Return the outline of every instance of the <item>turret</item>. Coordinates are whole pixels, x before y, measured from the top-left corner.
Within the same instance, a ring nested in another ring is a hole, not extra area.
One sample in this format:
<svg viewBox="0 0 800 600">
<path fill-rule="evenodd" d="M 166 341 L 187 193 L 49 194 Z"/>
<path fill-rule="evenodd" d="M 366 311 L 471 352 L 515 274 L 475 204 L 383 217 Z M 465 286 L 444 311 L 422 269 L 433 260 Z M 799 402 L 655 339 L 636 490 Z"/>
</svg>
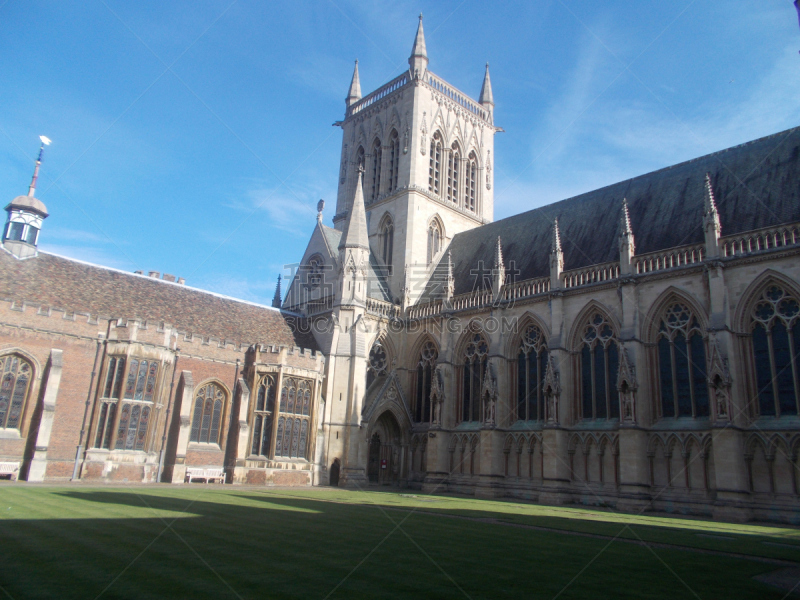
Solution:
<svg viewBox="0 0 800 600">
<path fill-rule="evenodd" d="M 44 136 L 39 136 L 42 142 L 29 189 L 28 195 L 15 197 L 5 208 L 8 214 L 7 220 L 3 233 L 3 247 L 18 258 L 26 258 L 37 254 L 38 239 L 43 220 L 49 216 L 46 207 L 43 202 L 34 197 L 39 171 L 42 160 L 44 146 L 49 145 L 50 140 Z"/>
<path fill-rule="evenodd" d="M 550 286 L 551 290 L 558 289 L 562 287 L 561 275 L 563 271 L 564 264 L 564 260 L 560 237 L 560 233 L 557 219 L 554 220 L 553 233 L 550 256 L 550 274 L 551 282 Z"/>
<path fill-rule="evenodd" d="M 620 264 L 620 274 L 629 276 L 632 272 L 632 262 L 635 252 L 635 244 L 634 237 L 631 226 L 627 201 L 624 197 L 622 207 L 619 240 Z"/>
<path fill-rule="evenodd" d="M 353 74 L 348 94 L 345 101 L 348 108 L 360 100 L 362 98 L 358 67 L 358 60 L 356 60 Z"/>
<path fill-rule="evenodd" d="M 418 28 L 412 49 L 411 55 L 408 60 L 412 76 L 417 77 L 422 77 L 427 69 L 428 61 L 422 21 L 423 17 L 420 13 Z"/>
<path fill-rule="evenodd" d="M 343 303 L 355 302 L 362 303 L 366 300 L 367 283 L 366 279 L 369 256 L 369 241 L 363 191 L 363 169 L 360 169 L 353 202 L 345 223 L 345 228 L 338 247 L 342 272 L 340 294 Z"/>
</svg>

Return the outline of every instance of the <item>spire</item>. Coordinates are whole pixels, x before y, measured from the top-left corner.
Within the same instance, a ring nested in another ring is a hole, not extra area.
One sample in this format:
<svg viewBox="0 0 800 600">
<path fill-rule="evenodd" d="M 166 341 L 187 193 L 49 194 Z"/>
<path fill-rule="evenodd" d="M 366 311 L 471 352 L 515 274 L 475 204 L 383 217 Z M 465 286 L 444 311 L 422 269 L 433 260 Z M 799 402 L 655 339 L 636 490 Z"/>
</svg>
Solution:
<svg viewBox="0 0 800 600">
<path fill-rule="evenodd" d="M 346 99 L 347 108 L 360 100 L 362 98 L 358 67 L 358 60 L 355 60 L 355 65 L 353 75 L 352 77 L 348 95 Z"/>
<path fill-rule="evenodd" d="M 495 302 L 499 301 L 501 299 L 502 289 L 505 284 L 506 276 L 502 251 L 501 239 L 498 235 L 496 243 L 494 259 L 494 264 L 492 272 L 493 276 L 493 294 Z"/>
<path fill-rule="evenodd" d="M 369 250 L 369 246 L 363 190 L 363 167 L 359 171 L 355 194 L 352 206 L 345 223 L 345 228 L 338 249 L 350 248 L 361 248 Z"/>
<path fill-rule="evenodd" d="M 554 222 L 553 231 L 552 243 L 551 248 L 551 253 L 561 253 L 562 251 L 559 228 L 558 223 L 557 217 Z"/>
<path fill-rule="evenodd" d="M 502 252 L 501 238 L 498 235 L 496 243 L 494 259 L 494 269 L 503 269 L 504 267 Z"/>
<path fill-rule="evenodd" d="M 420 76 L 427 70 L 428 61 L 422 21 L 424 17 L 420 13 L 418 27 L 411 54 L 408 60 L 412 74 L 417 74 Z"/>
<path fill-rule="evenodd" d="M 49 145 L 51 142 L 51 140 L 45 136 L 40 136 L 41 144 L 40 149 L 37 160 L 35 164 L 34 172 L 31 183 L 29 187 L 28 196 L 32 198 L 34 197 L 39 171 L 41 165 L 44 147 L 45 145 Z"/>
<path fill-rule="evenodd" d="M 277 279 L 277 283 L 272 305 L 275 308 L 281 308 L 282 303 L 281 282 L 281 275 L 279 274 Z"/>
<path fill-rule="evenodd" d="M 705 232 L 706 252 L 707 256 L 713 258 L 719 256 L 719 240 L 721 233 L 721 225 L 714 194 L 710 174 L 706 172 L 705 181 L 703 227 Z"/>
<path fill-rule="evenodd" d="M 620 220 L 619 248 L 620 256 L 620 273 L 626 275 L 630 275 L 633 271 L 633 265 L 632 260 L 635 253 L 635 243 L 631 225 L 628 206 L 626 198 L 623 198 Z"/>
<path fill-rule="evenodd" d="M 448 250 L 447 257 L 447 276 L 445 290 L 445 299 L 449 302 L 452 298 L 454 294 L 455 283 L 454 280 L 452 258 L 450 250 Z"/>
<path fill-rule="evenodd" d="M 485 75 L 482 86 L 479 98 L 479 102 L 484 105 L 494 106 L 489 70 L 489 64 L 487 61 Z"/>
<path fill-rule="evenodd" d="M 710 173 L 706 173 L 705 178 L 705 210 L 704 214 L 707 216 L 713 214 L 717 214 L 717 208 L 712 185 L 711 180 Z"/>
<path fill-rule="evenodd" d="M 621 217 L 621 226 L 622 234 L 632 234 L 629 212 L 628 206 L 626 198 L 623 198 L 623 203 Z"/>
</svg>

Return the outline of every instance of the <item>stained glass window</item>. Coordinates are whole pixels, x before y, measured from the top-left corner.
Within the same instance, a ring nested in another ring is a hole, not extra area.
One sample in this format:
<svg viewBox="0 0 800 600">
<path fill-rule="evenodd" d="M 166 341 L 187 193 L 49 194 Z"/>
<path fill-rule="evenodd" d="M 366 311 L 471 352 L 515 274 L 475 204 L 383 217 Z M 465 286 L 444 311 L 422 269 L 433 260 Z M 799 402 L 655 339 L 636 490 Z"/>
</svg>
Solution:
<svg viewBox="0 0 800 600">
<path fill-rule="evenodd" d="M 547 343 L 543 333 L 539 327 L 532 324 L 527 327 L 521 338 L 517 362 L 517 420 L 537 421 L 544 419 L 543 392 L 543 384 L 548 360 Z"/>
<path fill-rule="evenodd" d="M 278 418 L 275 449 L 275 457 L 296 458 L 306 458 L 308 450 L 308 434 L 301 435 L 301 431 L 307 431 L 310 426 L 312 386 L 311 380 L 294 377 L 284 376 L 281 398 L 286 397 L 286 402 L 281 402 L 280 411 L 287 414 Z M 266 451 L 261 453 L 266 455 Z"/>
<path fill-rule="evenodd" d="M 254 422 L 251 449 L 251 454 L 259 456 L 269 456 L 271 447 L 273 430 L 272 426 L 274 421 L 273 413 L 275 409 L 276 381 L 274 374 L 262 375 L 258 383 L 257 399 L 254 412 Z M 285 405 L 285 398 L 282 403 Z"/>
<path fill-rule="evenodd" d="M 619 366 L 618 348 L 612 324 L 600 312 L 591 315 L 584 327 L 583 337 L 579 352 L 580 359 L 581 409 L 583 419 L 619 419 L 619 395 L 616 383 Z"/>
<path fill-rule="evenodd" d="M 156 394 L 159 365 L 157 361 L 129 359 L 127 377 L 125 377 L 125 357 L 111 357 L 107 365 L 105 384 L 102 389 L 103 398 L 99 413 L 94 441 L 95 447 L 108 449 L 112 447 L 121 450 L 146 450 L 149 426 L 152 419 L 153 404 Z M 119 409 L 120 395 L 124 401 Z M 193 406 L 195 413 L 198 406 Z"/>
<path fill-rule="evenodd" d="M 225 399 L 225 394 L 220 385 L 213 383 L 208 383 L 200 388 L 195 397 L 195 405 L 190 436 L 190 441 L 195 442 L 219 444 L 219 439 L 221 418 Z"/>
<path fill-rule="evenodd" d="M 0 359 L 0 373 L 2 373 L 2 379 L 0 383 L 0 428 L 19 429 L 23 409 L 28 392 L 32 373 L 31 365 L 26 361 L 17 355 L 6 355 Z"/>
<path fill-rule="evenodd" d="M 461 400 L 461 412 L 460 416 L 462 421 L 480 421 L 480 393 L 485 374 L 488 356 L 488 345 L 481 333 L 476 333 L 472 337 L 464 352 L 462 371 L 463 378 Z"/>
</svg>

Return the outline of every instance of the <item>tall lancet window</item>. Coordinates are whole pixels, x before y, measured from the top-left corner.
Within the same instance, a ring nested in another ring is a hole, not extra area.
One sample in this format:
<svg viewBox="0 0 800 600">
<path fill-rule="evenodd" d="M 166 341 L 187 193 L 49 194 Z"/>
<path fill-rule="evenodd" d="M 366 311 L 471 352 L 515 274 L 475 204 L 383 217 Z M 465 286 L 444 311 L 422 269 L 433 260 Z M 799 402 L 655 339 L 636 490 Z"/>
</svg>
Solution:
<svg viewBox="0 0 800 600">
<path fill-rule="evenodd" d="M 709 398 L 706 369 L 706 354 L 702 331 L 697 318 L 687 306 L 681 303 L 674 303 L 667 308 L 660 320 L 657 344 L 662 413 L 662 417 L 709 417 Z"/>
<path fill-rule="evenodd" d="M 800 318 L 800 303 L 797 297 L 782 285 L 770 285 L 757 300 L 750 315 L 750 325 L 752 329 L 752 352 L 755 368 L 758 399 L 758 411 L 761 416 L 773 416 L 778 417 L 798 414 L 798 405 L 800 401 Z"/>
<path fill-rule="evenodd" d="M 271 374 L 261 376 L 259 381 L 253 419 L 253 434 L 251 448 L 251 455 L 270 457 L 270 455 L 275 414 L 276 395 L 276 376 Z"/>
<path fill-rule="evenodd" d="M 32 369 L 29 363 L 17 355 L 13 354 L 0 358 L 0 371 L 2 378 L 0 385 L 0 428 L 19 429 L 24 406 L 32 377 Z"/>
<path fill-rule="evenodd" d="M 441 186 L 441 171 L 442 149 L 442 139 L 438 130 L 431 138 L 429 173 L 429 190 L 437 195 L 440 194 Z"/>
<path fill-rule="evenodd" d="M 427 264 L 431 264 L 431 263 L 439 252 L 441 248 L 443 239 L 443 235 L 441 223 L 435 218 L 430 223 L 428 231 L 428 243 Z"/>
<path fill-rule="evenodd" d="M 584 327 L 583 336 L 579 349 L 581 394 L 582 419 L 619 419 L 619 396 L 616 384 L 619 366 L 618 348 L 613 328 L 607 318 L 598 312 L 591 316 Z"/>
<path fill-rule="evenodd" d="M 190 433 L 190 441 L 204 443 L 219 444 L 225 394 L 220 386 L 214 383 L 209 383 L 201 388 L 196 396 Z"/>
<path fill-rule="evenodd" d="M 414 409 L 414 418 L 416 422 L 423 422 L 427 423 L 431 422 L 431 399 L 430 401 L 432 378 L 438 356 L 438 350 L 431 340 L 425 342 L 421 350 L 416 372 L 415 398 Z"/>
<path fill-rule="evenodd" d="M 372 150 L 372 180 L 371 199 L 375 201 L 380 193 L 380 185 L 382 161 L 382 147 L 379 139 L 375 139 Z"/>
<path fill-rule="evenodd" d="M 400 149 L 399 136 L 396 130 L 393 130 L 390 137 L 389 150 L 390 154 L 389 159 L 389 170 L 388 187 L 387 192 L 391 192 L 397 189 L 398 184 Z"/>
<path fill-rule="evenodd" d="M 460 151 L 457 143 L 454 143 L 451 148 L 448 159 L 447 195 L 447 199 L 452 202 L 457 203 L 459 202 L 459 173 Z"/>
<path fill-rule="evenodd" d="M 392 264 L 393 248 L 393 238 L 394 232 L 393 223 L 390 217 L 387 216 L 381 226 L 380 232 L 381 240 L 381 254 L 384 264 L 391 269 Z"/>
<path fill-rule="evenodd" d="M 543 384 L 548 360 L 547 343 L 543 333 L 539 327 L 532 324 L 527 327 L 520 342 L 517 364 L 517 419 L 535 421 L 543 419 Z"/>
<path fill-rule="evenodd" d="M 476 152 L 472 151 L 469 156 L 466 178 L 466 193 L 465 208 L 473 212 L 477 211 L 476 210 L 477 184 L 478 172 Z"/>
<path fill-rule="evenodd" d="M 484 337 L 479 333 L 475 333 L 465 348 L 462 365 L 462 382 L 460 416 L 462 421 L 480 421 L 481 389 L 486 371 L 488 355 L 488 345 Z"/>
</svg>

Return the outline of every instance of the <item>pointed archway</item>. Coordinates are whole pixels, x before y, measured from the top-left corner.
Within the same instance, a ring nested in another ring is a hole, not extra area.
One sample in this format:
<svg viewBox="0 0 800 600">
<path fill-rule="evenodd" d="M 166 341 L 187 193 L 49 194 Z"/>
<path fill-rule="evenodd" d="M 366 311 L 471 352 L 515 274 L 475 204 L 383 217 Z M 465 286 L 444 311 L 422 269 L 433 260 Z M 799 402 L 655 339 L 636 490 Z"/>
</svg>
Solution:
<svg viewBox="0 0 800 600">
<path fill-rule="evenodd" d="M 398 485 L 404 472 L 405 450 L 407 446 L 406 436 L 400 426 L 392 410 L 385 410 L 373 423 L 368 434 L 369 446 L 367 472 L 370 484 L 387 485 Z"/>
</svg>

